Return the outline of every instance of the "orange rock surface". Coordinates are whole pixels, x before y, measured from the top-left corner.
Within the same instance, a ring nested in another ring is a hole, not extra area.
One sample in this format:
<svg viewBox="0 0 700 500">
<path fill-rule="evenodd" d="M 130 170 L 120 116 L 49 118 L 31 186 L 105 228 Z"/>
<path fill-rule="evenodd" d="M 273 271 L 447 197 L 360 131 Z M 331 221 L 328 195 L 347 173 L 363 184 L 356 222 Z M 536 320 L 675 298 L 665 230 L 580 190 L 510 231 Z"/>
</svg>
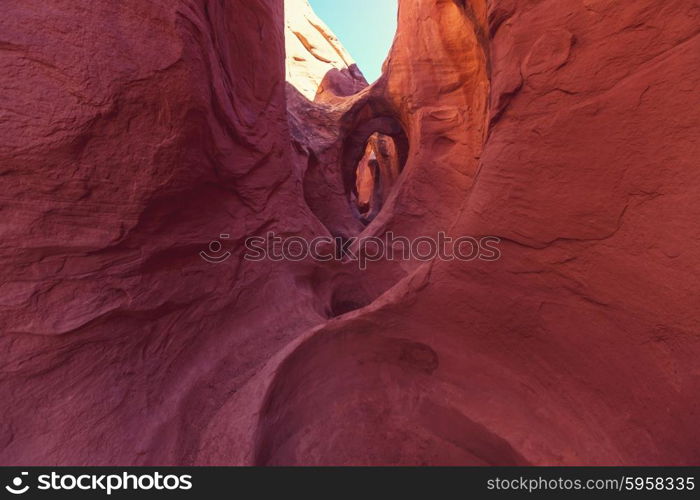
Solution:
<svg viewBox="0 0 700 500">
<path fill-rule="evenodd" d="M 700 8 L 689 0 L 400 0 L 397 35 L 379 80 L 369 86 L 339 41 L 302 0 L 276 0 L 103 2 L 12 0 L 0 20 L 2 227 L 0 294 L 0 462 L 4 465 L 372 464 L 391 465 L 697 465 L 700 461 L 699 402 L 700 208 L 700 142 Z M 362 270 L 353 262 L 245 260 L 244 239 L 270 232 L 307 238 L 370 236 L 491 236 L 499 238 L 499 260 L 378 260 Z M 352 210 L 358 165 L 376 133 L 391 137 L 394 178 L 370 222 Z"/>
</svg>

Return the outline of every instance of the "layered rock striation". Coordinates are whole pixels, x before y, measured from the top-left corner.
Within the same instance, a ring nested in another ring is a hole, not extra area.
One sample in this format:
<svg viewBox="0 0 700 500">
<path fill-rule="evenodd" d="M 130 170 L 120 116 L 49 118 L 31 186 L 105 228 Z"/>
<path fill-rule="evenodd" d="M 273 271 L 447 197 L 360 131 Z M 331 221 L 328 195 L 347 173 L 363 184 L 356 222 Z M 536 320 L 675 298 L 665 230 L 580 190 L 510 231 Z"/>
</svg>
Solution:
<svg viewBox="0 0 700 500">
<path fill-rule="evenodd" d="M 0 22 L 2 227 L 0 291 L 0 463 L 7 465 L 242 464 L 691 465 L 700 462 L 697 286 L 700 258 L 698 146 L 700 81 L 700 8 L 689 0 L 618 2 L 611 0 L 401 0 L 396 38 L 378 81 L 369 86 L 335 37 L 302 0 L 284 2 L 261 0 L 89 3 L 73 0 L 65 2 L 10 1 Z M 361 271 L 354 261 L 246 261 L 244 240 L 273 233 L 303 237 L 434 236 L 442 230 L 449 236 L 498 237 L 499 260 L 378 260 Z M 379 171 L 393 172 L 369 217 L 358 211 L 358 167 L 369 148 Z M 383 156 L 379 136 L 393 149 Z"/>
</svg>

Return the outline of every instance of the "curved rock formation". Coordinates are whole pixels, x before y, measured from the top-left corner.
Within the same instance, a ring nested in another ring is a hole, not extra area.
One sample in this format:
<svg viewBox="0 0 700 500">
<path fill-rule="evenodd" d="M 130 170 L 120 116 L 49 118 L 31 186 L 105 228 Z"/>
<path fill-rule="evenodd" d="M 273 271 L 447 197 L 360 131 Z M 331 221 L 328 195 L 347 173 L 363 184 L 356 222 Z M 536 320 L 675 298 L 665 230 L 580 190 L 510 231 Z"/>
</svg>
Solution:
<svg viewBox="0 0 700 500">
<path fill-rule="evenodd" d="M 284 5 L 285 17 L 286 81 L 290 84 L 303 96 L 310 101 L 330 99 L 334 96 L 351 96 L 367 86 L 367 82 L 352 58 L 334 34 L 314 12 L 306 0 L 285 0 Z"/>
<path fill-rule="evenodd" d="M 201 430 L 214 410 L 264 362 L 306 327 L 319 322 L 308 285 L 312 270 L 273 264 L 260 267 L 242 260 L 243 238 L 274 229 L 314 235 L 321 226 L 307 209 L 299 186 L 289 166 L 290 150 L 284 88 L 283 6 L 281 2 L 133 2 L 94 2 L 8 2 L 2 22 L 2 136 L 8 138 L 0 151 L 4 189 L 0 326 L 2 333 L 0 455 L 3 464 L 107 464 L 192 463 Z M 283 304 L 261 313 L 260 303 L 274 304 L 284 289 L 290 292 Z M 226 261 L 216 266 L 199 257 L 200 250 Z"/>
<path fill-rule="evenodd" d="M 698 146 L 700 77 L 700 7 L 686 0 L 619 2 L 608 0 L 401 0 L 397 35 L 380 79 L 369 87 L 335 38 L 302 1 L 288 3 L 286 23 L 282 0 L 65 2 L 9 1 L 0 23 L 2 212 L 0 303 L 0 463 L 5 464 L 251 464 L 692 465 L 700 460 L 697 285 L 700 256 Z M 369 236 L 494 236 L 500 238 L 500 260 L 376 261 L 361 271 L 355 262 L 245 260 L 244 239 L 272 232 L 306 238 Z M 351 189 L 369 138 L 378 133 L 392 137 L 401 171 L 368 225 L 352 209 Z"/>
</svg>

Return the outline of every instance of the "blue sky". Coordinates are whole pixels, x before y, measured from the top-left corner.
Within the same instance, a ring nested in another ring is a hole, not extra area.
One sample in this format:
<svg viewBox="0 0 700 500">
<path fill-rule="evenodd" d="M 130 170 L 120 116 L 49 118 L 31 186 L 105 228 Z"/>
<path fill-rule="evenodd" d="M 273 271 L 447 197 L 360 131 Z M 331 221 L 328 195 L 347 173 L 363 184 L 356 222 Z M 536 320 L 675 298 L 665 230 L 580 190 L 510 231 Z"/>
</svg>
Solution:
<svg viewBox="0 0 700 500">
<path fill-rule="evenodd" d="M 357 63 L 370 84 L 381 75 L 381 66 L 387 55 L 396 31 L 397 0 L 308 0 L 315 12 L 332 30 Z"/>
</svg>

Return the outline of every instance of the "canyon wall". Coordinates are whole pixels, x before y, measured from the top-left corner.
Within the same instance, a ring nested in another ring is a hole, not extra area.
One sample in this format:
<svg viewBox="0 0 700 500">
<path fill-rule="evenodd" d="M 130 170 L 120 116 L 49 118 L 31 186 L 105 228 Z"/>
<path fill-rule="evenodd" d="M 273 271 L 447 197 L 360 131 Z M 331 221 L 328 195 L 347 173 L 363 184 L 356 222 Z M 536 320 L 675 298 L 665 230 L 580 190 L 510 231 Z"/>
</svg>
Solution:
<svg viewBox="0 0 700 500">
<path fill-rule="evenodd" d="M 282 0 L 192 0 L 109 3 L 10 1 L 0 22 L 2 218 L 0 302 L 0 463 L 5 465 L 244 464 L 690 465 L 700 462 L 697 282 L 700 257 L 698 145 L 700 76 L 700 7 L 691 0 L 618 2 L 613 0 L 401 0 L 397 35 L 379 80 L 369 86 L 339 43 L 302 0 L 286 4 L 297 16 L 286 16 Z M 305 237 L 402 236 L 495 236 L 501 239 L 499 261 L 378 261 L 361 271 L 354 262 L 245 261 L 243 240 L 270 232 Z M 352 210 L 351 187 L 368 138 L 377 131 L 394 139 L 401 171 L 377 215 L 364 224 Z"/>
<path fill-rule="evenodd" d="M 404 263 L 405 276 L 367 306 L 307 333 L 294 350 L 281 359 L 262 408 L 255 459 L 258 464 L 394 464 L 549 465 L 689 464 L 698 463 L 697 404 L 700 382 L 695 360 L 698 353 L 697 264 L 699 260 L 697 210 L 691 200 L 700 192 L 695 162 L 700 111 L 685 104 L 698 99 L 698 7 L 690 2 L 499 2 L 401 2 L 398 33 L 381 79 L 368 90 L 383 112 L 397 118 L 409 136 L 410 154 L 395 195 L 362 234 L 379 235 L 388 230 L 417 236 L 445 229 L 452 235 L 492 235 L 501 238 L 500 261 Z M 364 275 L 367 280 L 385 279 L 378 270 L 398 265 L 382 261 Z"/>
<path fill-rule="evenodd" d="M 303 201 L 300 184 L 289 167 L 290 149 L 285 94 L 283 1 L 132 1 L 117 2 L 7 2 L 0 30 L 2 106 L 0 161 L 3 181 L 0 308 L 2 367 L 0 378 L 0 461 L 4 464 L 191 464 L 198 437 L 210 414 L 264 362 L 307 326 L 319 321 L 306 281 L 310 270 L 272 263 L 253 268 L 242 259 L 243 238 L 277 229 L 303 235 L 316 233 L 318 225 Z M 200 250 L 226 262 L 217 265 L 200 258 Z"/>
</svg>

